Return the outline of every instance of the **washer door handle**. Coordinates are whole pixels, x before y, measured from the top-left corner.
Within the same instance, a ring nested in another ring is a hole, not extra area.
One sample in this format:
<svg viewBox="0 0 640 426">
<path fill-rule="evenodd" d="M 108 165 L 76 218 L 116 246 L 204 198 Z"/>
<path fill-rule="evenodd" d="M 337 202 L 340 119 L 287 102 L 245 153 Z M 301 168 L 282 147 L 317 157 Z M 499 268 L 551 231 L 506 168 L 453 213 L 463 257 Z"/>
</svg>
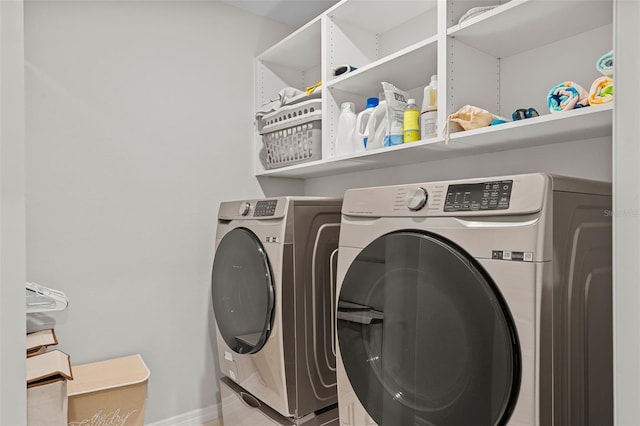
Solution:
<svg viewBox="0 0 640 426">
<path fill-rule="evenodd" d="M 337 262 L 336 264 L 336 268 L 334 268 L 334 262 L 335 258 L 339 251 L 339 249 L 337 248 L 333 250 L 330 256 L 330 295 L 331 311 L 332 313 L 330 317 L 331 321 L 331 334 L 332 350 L 334 357 L 336 354 L 336 319 L 335 315 L 336 297 L 336 288 Z"/>
</svg>

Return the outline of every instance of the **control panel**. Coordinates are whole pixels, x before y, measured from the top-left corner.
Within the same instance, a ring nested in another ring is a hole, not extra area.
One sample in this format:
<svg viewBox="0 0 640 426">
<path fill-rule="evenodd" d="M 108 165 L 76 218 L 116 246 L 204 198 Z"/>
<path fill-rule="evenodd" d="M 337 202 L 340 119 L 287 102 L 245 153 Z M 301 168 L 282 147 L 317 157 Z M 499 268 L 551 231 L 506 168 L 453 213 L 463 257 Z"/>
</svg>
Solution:
<svg viewBox="0 0 640 426">
<path fill-rule="evenodd" d="M 254 212 L 254 217 L 265 217 L 274 216 L 276 211 L 277 201 L 279 201 L 275 199 L 273 200 L 265 200 L 257 201 Z"/>
<path fill-rule="evenodd" d="M 493 182 L 456 184 L 449 185 L 447 190 L 444 209 L 445 212 L 473 211 L 496 210 L 501 210 L 508 209 L 510 203 L 513 180 L 491 181 Z"/>
<path fill-rule="evenodd" d="M 342 215 L 365 217 L 456 217 L 522 215 L 541 211 L 548 196 L 549 189 L 554 182 L 570 187 L 573 181 L 552 180 L 552 176 L 542 173 L 527 174 L 444 181 L 350 189 L 345 192 L 342 208 Z"/>
</svg>

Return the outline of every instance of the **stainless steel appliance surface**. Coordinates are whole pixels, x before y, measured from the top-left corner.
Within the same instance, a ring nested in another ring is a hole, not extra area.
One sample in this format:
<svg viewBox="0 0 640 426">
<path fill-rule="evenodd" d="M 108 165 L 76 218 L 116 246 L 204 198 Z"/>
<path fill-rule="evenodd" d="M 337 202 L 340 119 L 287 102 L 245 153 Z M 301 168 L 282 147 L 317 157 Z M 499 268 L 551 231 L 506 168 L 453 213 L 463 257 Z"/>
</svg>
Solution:
<svg viewBox="0 0 640 426">
<path fill-rule="evenodd" d="M 220 379 L 220 390 L 224 425 L 234 426 L 339 426 L 337 405 L 335 404 L 298 418 L 286 417 L 271 408 L 232 381 L 227 376 Z"/>
<path fill-rule="evenodd" d="M 299 419 L 337 403 L 334 333 L 335 269 L 342 199 L 317 197 L 277 197 L 273 198 L 223 202 L 219 206 L 215 253 L 212 274 L 212 299 L 216 328 L 220 372 L 242 387 L 245 391 L 285 417 Z"/>
<path fill-rule="evenodd" d="M 341 425 L 612 425 L 612 405 L 611 184 L 534 172 L 530 174 L 423 183 L 348 190 L 344 195 L 337 272 L 337 375 Z"/>
</svg>

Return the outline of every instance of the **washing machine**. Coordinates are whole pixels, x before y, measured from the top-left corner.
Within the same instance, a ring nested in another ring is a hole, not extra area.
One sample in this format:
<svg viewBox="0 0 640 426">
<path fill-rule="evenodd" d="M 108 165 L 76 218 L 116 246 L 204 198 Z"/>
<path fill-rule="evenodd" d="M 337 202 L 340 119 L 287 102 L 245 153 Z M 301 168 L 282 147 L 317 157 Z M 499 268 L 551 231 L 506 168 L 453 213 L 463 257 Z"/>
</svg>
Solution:
<svg viewBox="0 0 640 426">
<path fill-rule="evenodd" d="M 340 223 L 341 199 L 316 197 L 278 197 L 274 198 L 222 202 L 219 207 L 215 252 L 212 274 L 212 300 L 216 326 L 219 363 L 221 372 L 250 394 L 285 417 L 300 418 L 336 403 L 335 326 L 335 272 Z"/>
<path fill-rule="evenodd" d="M 613 423 L 612 405 L 611 184 L 545 174 L 527 174 L 348 190 L 345 194 L 339 246 L 337 302 L 337 373 L 340 420 L 342 425 L 609 425 Z"/>
</svg>

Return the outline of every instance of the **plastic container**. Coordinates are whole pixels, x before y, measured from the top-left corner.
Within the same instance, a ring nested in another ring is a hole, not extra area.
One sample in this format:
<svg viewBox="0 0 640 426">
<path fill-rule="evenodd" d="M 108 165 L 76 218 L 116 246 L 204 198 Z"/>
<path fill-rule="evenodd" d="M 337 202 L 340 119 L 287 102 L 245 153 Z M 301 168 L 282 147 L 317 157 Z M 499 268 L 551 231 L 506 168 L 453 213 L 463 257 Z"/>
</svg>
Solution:
<svg viewBox="0 0 640 426">
<path fill-rule="evenodd" d="M 430 84 L 424 88 L 423 101 L 420 116 L 420 133 L 421 139 L 425 139 L 437 136 L 438 132 L 437 125 L 438 118 L 437 111 L 437 75 L 431 75 Z"/>
<path fill-rule="evenodd" d="M 355 104 L 352 102 L 345 102 L 341 104 L 341 110 L 338 121 L 337 134 L 335 142 L 335 155 L 339 156 L 349 154 L 354 152 L 354 133 L 356 126 Z"/>
<path fill-rule="evenodd" d="M 432 108 L 437 107 L 437 75 L 432 75 L 430 79 L 430 84 L 424 88 L 424 93 L 422 107 L 422 111 Z"/>
<path fill-rule="evenodd" d="M 429 109 L 421 113 L 420 117 L 420 121 L 421 139 L 425 139 L 429 138 L 436 137 L 438 133 L 437 128 L 438 113 L 436 108 L 432 108 L 434 109 Z"/>
<path fill-rule="evenodd" d="M 420 140 L 420 135 L 419 120 L 420 112 L 417 106 L 415 99 L 409 99 L 406 106 L 404 110 L 403 142 L 405 143 L 414 142 Z"/>
<path fill-rule="evenodd" d="M 315 99 L 283 107 L 265 116 L 262 120 L 260 132 L 264 147 L 260 153 L 260 160 L 266 169 L 271 169 L 321 159 L 322 155 L 322 137 L 321 122 L 322 112 L 320 99 Z"/>
<path fill-rule="evenodd" d="M 368 138 L 366 150 L 381 148 L 385 145 L 385 138 L 387 137 L 389 129 L 389 122 L 387 112 L 386 100 L 381 100 L 371 115 L 368 122 Z"/>
<path fill-rule="evenodd" d="M 368 138 L 368 125 L 369 119 L 372 114 L 379 103 L 379 99 L 375 97 L 367 98 L 367 103 L 365 109 L 357 114 L 356 126 L 354 136 L 356 146 L 358 146 L 358 151 L 360 146 L 362 147 L 362 150 L 366 149 Z"/>
</svg>

